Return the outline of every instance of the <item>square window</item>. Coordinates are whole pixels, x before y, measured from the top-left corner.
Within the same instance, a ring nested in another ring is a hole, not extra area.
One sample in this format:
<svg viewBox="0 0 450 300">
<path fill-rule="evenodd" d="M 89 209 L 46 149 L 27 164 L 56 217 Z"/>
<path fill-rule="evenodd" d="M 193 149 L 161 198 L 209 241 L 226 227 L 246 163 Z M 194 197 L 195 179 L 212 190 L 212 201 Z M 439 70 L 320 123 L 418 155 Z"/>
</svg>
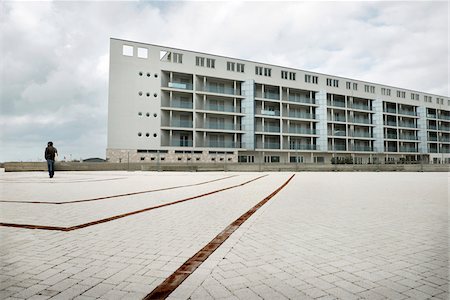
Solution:
<svg viewBox="0 0 450 300">
<path fill-rule="evenodd" d="M 133 46 L 125 45 L 123 45 L 123 49 L 122 54 L 125 56 L 133 56 Z"/>
<path fill-rule="evenodd" d="M 146 48 L 142 48 L 138 47 L 137 50 L 137 57 L 142 58 L 146 58 L 144 59 L 148 58 L 148 49 Z"/>
</svg>

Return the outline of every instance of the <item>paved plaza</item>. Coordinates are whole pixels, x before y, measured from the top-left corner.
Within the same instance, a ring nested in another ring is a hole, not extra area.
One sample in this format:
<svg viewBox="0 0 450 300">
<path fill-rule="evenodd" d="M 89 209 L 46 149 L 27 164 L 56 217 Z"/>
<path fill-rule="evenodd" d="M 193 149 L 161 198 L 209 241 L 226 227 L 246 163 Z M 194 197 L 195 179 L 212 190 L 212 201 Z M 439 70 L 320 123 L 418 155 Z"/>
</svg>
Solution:
<svg viewBox="0 0 450 300">
<path fill-rule="evenodd" d="M 292 173 L 212 172 L 57 172 L 52 180 L 43 172 L 0 173 L 0 299 L 157 299 L 160 292 L 168 292 L 169 299 L 449 299 L 449 173 L 370 173 L 306 172 Z"/>
</svg>

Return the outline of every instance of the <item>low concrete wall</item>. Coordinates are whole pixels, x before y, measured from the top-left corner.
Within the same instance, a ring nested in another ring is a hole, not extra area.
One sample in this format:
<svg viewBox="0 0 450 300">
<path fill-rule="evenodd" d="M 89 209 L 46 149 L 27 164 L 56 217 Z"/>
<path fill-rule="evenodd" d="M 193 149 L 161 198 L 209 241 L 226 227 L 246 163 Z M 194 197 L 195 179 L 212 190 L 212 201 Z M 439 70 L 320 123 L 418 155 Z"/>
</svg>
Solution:
<svg viewBox="0 0 450 300">
<path fill-rule="evenodd" d="M 354 165 L 311 164 L 251 164 L 225 163 L 166 163 L 162 164 L 150 163 L 107 163 L 109 162 L 95 163 L 63 162 L 57 162 L 55 165 L 55 171 L 121 171 L 225 171 L 251 171 L 255 172 L 262 171 L 325 171 L 334 171 L 349 172 L 353 171 L 368 172 L 385 171 L 422 172 L 450 172 L 450 165 L 434 164 L 402 164 Z M 1 164 L 0 168 L 4 168 L 6 172 L 35 171 L 47 171 L 47 166 L 45 162 L 10 162 Z"/>
</svg>

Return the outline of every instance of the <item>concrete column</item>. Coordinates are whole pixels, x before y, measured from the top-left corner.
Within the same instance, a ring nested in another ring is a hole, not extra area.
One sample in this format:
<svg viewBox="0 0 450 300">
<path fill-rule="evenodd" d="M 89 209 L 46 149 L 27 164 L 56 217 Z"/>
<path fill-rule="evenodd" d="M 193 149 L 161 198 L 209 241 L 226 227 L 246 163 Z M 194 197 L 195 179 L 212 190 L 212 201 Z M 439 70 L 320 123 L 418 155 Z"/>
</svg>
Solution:
<svg viewBox="0 0 450 300">
<path fill-rule="evenodd" d="M 384 151 L 384 147 L 383 118 L 383 106 L 382 108 L 383 101 L 380 99 L 375 99 L 373 102 L 373 110 L 374 112 L 372 121 L 375 126 L 373 129 L 373 134 L 375 139 L 374 144 L 374 152 L 381 153 L 385 152 Z"/>
<path fill-rule="evenodd" d="M 322 90 L 316 94 L 316 102 L 318 106 L 316 109 L 316 117 L 319 121 L 316 126 L 317 126 L 317 133 L 319 136 L 317 139 L 317 150 L 323 151 L 327 151 L 327 106 L 326 91 Z"/>
<path fill-rule="evenodd" d="M 417 125 L 419 129 L 418 134 L 419 145 L 418 146 L 419 153 L 424 154 L 428 153 L 427 140 L 427 130 L 426 117 L 427 119 L 426 112 L 426 108 L 423 106 L 418 106 L 417 109 L 417 114 L 419 118 L 417 121 Z"/>
<path fill-rule="evenodd" d="M 254 80 L 247 80 L 242 83 L 242 93 L 245 98 L 241 102 L 241 107 L 245 114 L 242 118 L 242 129 L 244 132 L 242 136 L 242 141 L 244 144 L 244 148 L 248 150 L 255 150 L 255 109 Z"/>
</svg>

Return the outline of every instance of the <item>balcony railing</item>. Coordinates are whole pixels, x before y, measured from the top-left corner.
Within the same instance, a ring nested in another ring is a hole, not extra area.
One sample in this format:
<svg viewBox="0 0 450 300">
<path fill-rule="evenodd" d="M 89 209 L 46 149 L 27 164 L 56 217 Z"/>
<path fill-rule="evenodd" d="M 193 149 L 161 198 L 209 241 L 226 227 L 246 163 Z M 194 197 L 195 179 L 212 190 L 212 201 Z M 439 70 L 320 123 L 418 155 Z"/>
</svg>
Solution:
<svg viewBox="0 0 450 300">
<path fill-rule="evenodd" d="M 360 110 L 364 110 L 371 111 L 371 107 L 367 106 L 369 105 L 354 103 L 349 107 L 351 108 Z"/>
<path fill-rule="evenodd" d="M 438 127 L 440 131 L 441 130 L 446 131 L 450 131 L 450 127 L 448 126 L 442 126 L 442 125 Z"/>
<path fill-rule="evenodd" d="M 349 122 L 354 123 L 367 124 L 371 124 L 371 120 L 367 118 L 354 118 L 350 120 L 349 121 Z"/>
<path fill-rule="evenodd" d="M 438 140 L 437 136 L 428 136 L 428 141 L 438 141 Z"/>
<path fill-rule="evenodd" d="M 346 117 L 344 116 L 334 116 L 334 119 L 333 117 L 332 121 L 339 122 L 346 122 Z M 329 115 L 329 120 L 331 120 L 330 116 Z"/>
<path fill-rule="evenodd" d="M 261 108 L 260 113 L 261 115 L 276 116 L 280 116 L 280 111 L 276 110 L 277 111 L 267 110 L 262 110 Z"/>
<path fill-rule="evenodd" d="M 446 143 L 450 142 L 450 138 L 442 137 L 438 140 L 441 142 L 445 142 Z"/>
<path fill-rule="evenodd" d="M 384 125 L 391 126 L 395 126 L 393 127 L 397 126 L 397 122 L 395 121 L 384 121 Z"/>
<path fill-rule="evenodd" d="M 280 95 L 281 94 L 272 92 L 266 91 L 264 93 L 264 97 L 262 98 L 271 99 L 278 100 L 280 99 Z"/>
<path fill-rule="evenodd" d="M 352 137 L 357 137 L 372 138 L 372 134 L 369 132 L 360 131 L 356 131 L 351 134 Z"/>
<path fill-rule="evenodd" d="M 353 145 L 352 148 L 353 151 L 373 151 L 373 147 L 364 145 Z"/>
<path fill-rule="evenodd" d="M 288 117 L 294 118 L 309 119 L 313 119 L 315 118 L 315 114 L 307 113 L 307 112 L 289 111 L 288 113 Z"/>
<path fill-rule="evenodd" d="M 299 134 L 306 134 L 310 135 L 312 134 L 316 134 L 316 130 L 315 129 L 303 128 L 291 127 L 288 129 L 288 133 Z"/>
<path fill-rule="evenodd" d="M 427 118 L 431 118 L 436 119 L 437 115 L 435 114 L 433 114 L 427 113 Z"/>
<path fill-rule="evenodd" d="M 193 123 L 192 121 L 182 120 L 173 120 L 170 122 L 170 126 L 172 127 L 176 127 L 191 128 L 193 127 Z"/>
<path fill-rule="evenodd" d="M 400 109 L 399 112 L 399 114 L 406 115 L 416 116 L 418 114 L 414 111 L 408 110 L 404 110 Z"/>
<path fill-rule="evenodd" d="M 439 119 L 446 120 L 450 120 L 450 115 L 439 115 Z"/>
<path fill-rule="evenodd" d="M 294 150 L 316 150 L 316 145 L 312 144 L 290 144 L 289 147 L 289 149 Z"/>
<path fill-rule="evenodd" d="M 330 136 L 346 136 L 346 131 L 344 130 L 336 130 L 334 131 L 329 131 L 328 134 Z"/>
<path fill-rule="evenodd" d="M 220 86 L 206 85 L 207 86 L 203 86 L 198 90 L 206 92 L 222 94 L 233 95 L 241 95 L 240 91 L 231 87 Z"/>
<path fill-rule="evenodd" d="M 418 152 L 418 149 L 414 147 L 402 146 L 400 146 L 400 152 Z"/>
<path fill-rule="evenodd" d="M 229 105 L 218 105 L 210 104 L 206 106 L 206 110 L 216 111 L 227 112 L 236 112 L 233 106 Z"/>
<path fill-rule="evenodd" d="M 438 149 L 436 148 L 429 148 L 428 151 L 430 153 L 438 153 Z"/>
<path fill-rule="evenodd" d="M 208 147 L 219 148 L 241 148 L 241 144 L 240 142 L 226 141 L 208 141 L 207 143 Z"/>
<path fill-rule="evenodd" d="M 280 149 L 280 143 L 269 142 L 266 142 L 263 144 L 263 148 L 266 149 Z"/>
<path fill-rule="evenodd" d="M 332 101 L 334 102 L 329 101 L 328 104 L 328 106 L 341 107 L 345 107 L 345 102 L 341 101 Z"/>
<path fill-rule="evenodd" d="M 266 132 L 280 132 L 280 127 L 278 126 L 266 125 L 262 127 L 263 130 L 261 131 Z"/>
<path fill-rule="evenodd" d="M 404 140 L 418 140 L 418 137 L 413 135 L 400 135 L 399 139 Z"/>
<path fill-rule="evenodd" d="M 329 146 L 332 150 L 337 151 L 346 151 L 346 145 L 334 145 L 333 147 Z"/>
<path fill-rule="evenodd" d="M 191 83 L 186 83 L 172 82 L 168 82 L 168 87 L 171 88 L 181 89 L 188 90 L 192 90 L 193 88 L 193 84 Z"/>
<path fill-rule="evenodd" d="M 209 122 L 203 127 L 207 129 L 224 130 L 241 130 L 241 128 L 239 124 L 229 123 L 219 123 Z"/>
<path fill-rule="evenodd" d="M 397 134 L 389 133 L 388 133 L 384 135 L 385 139 L 397 139 Z"/>
<path fill-rule="evenodd" d="M 388 152 L 397 152 L 397 147 L 385 147 L 385 151 Z"/>
<path fill-rule="evenodd" d="M 427 129 L 433 130 L 437 130 L 437 126 L 435 125 L 427 125 Z"/>
<path fill-rule="evenodd" d="M 398 112 L 397 111 L 396 108 L 393 108 L 387 107 L 383 109 L 383 112 L 392 113 L 394 114 Z"/>
<path fill-rule="evenodd" d="M 293 102 L 309 104 L 313 104 L 315 103 L 315 99 L 297 95 L 289 95 L 288 100 L 289 101 Z"/>
<path fill-rule="evenodd" d="M 399 127 L 414 128 L 415 128 L 418 126 L 414 123 L 408 122 L 399 122 Z"/>
<path fill-rule="evenodd" d="M 193 108 L 193 103 L 190 101 L 184 101 L 176 100 L 172 100 L 170 104 L 169 102 L 169 106 L 172 107 L 178 108 L 191 109 Z"/>
<path fill-rule="evenodd" d="M 192 147 L 193 145 L 193 141 L 191 140 L 172 140 L 170 144 L 171 146 L 178 147 Z"/>
</svg>

